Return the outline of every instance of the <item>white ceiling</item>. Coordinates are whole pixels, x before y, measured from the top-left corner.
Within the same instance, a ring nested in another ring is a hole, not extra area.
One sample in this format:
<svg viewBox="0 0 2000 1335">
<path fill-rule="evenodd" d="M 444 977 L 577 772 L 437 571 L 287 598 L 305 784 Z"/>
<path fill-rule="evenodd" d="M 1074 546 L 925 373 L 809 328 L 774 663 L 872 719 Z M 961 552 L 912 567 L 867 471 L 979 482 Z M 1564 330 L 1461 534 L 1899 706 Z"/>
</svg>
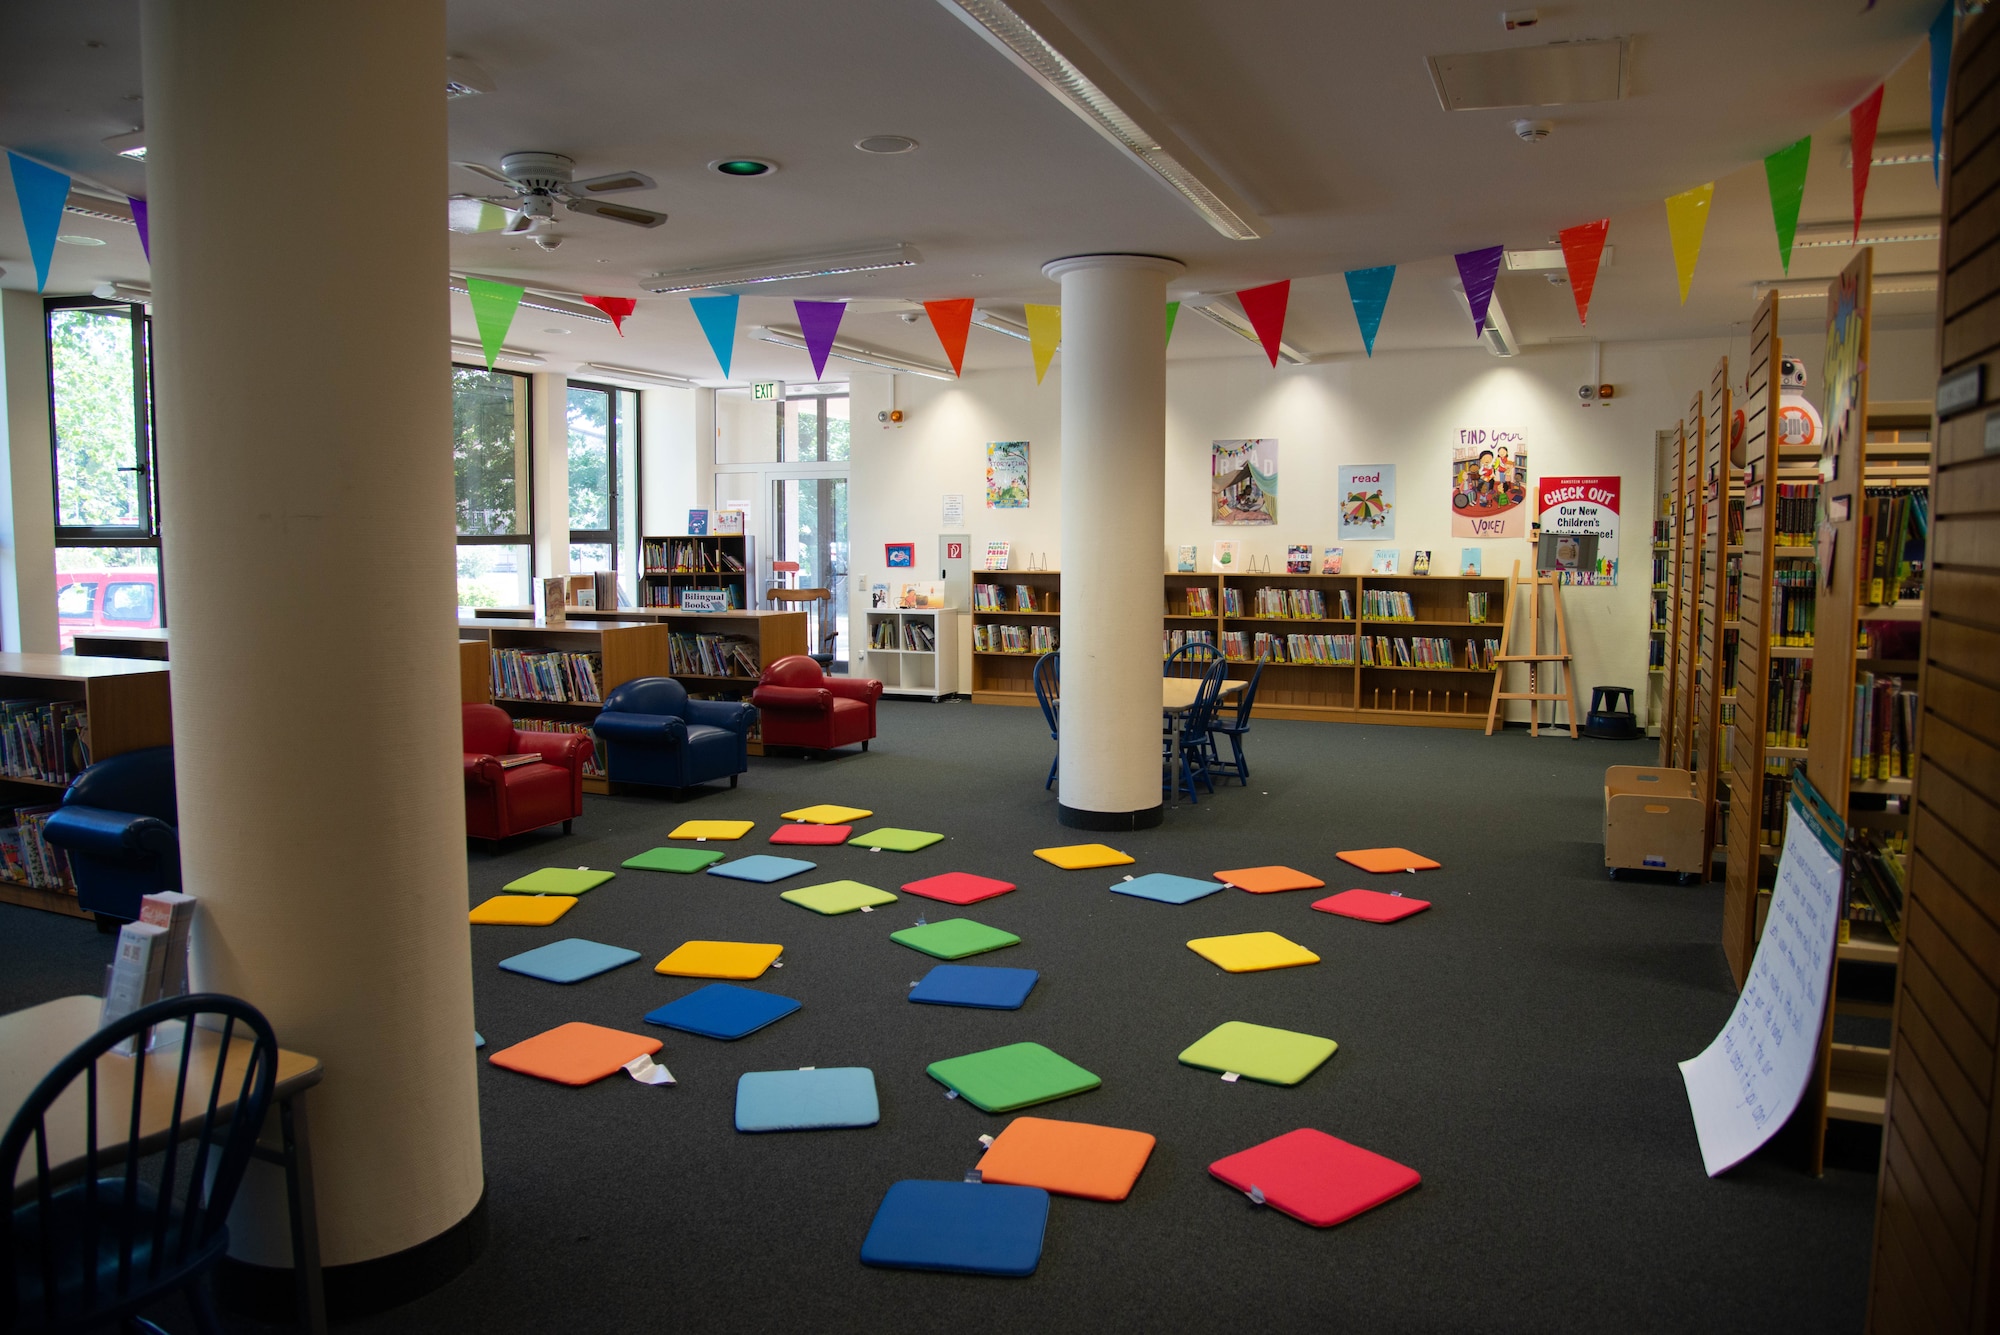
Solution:
<svg viewBox="0 0 2000 1335">
<path fill-rule="evenodd" d="M 1039 268 L 1061 254 L 1120 249 L 1172 255 L 1190 266 L 1177 291 L 1213 291 L 1294 278 L 1288 341 L 1320 357 L 1361 351 L 1340 270 L 1399 263 L 1378 350 L 1468 343 L 1472 333 L 1450 289 L 1452 252 L 1486 244 L 1543 245 L 1560 226 L 1609 215 L 1615 262 L 1600 274 L 1589 330 L 1579 328 L 1568 291 L 1533 275 L 1503 275 L 1500 298 L 1523 342 L 1723 334 L 1749 320 L 1755 280 L 1780 276 L 1760 158 L 1809 131 L 1817 136 L 1802 221 L 1846 218 L 1845 109 L 1893 70 L 1882 132 L 1928 127 L 1923 33 L 1937 0 L 1875 3 L 1587 0 L 1547 10 L 1541 26 L 1508 35 L 1491 0 L 1363 7 L 1296 0 L 1055 0 L 1054 9 L 1270 226 L 1265 240 L 1227 241 L 933 0 L 850 0 L 846 4 L 451 0 L 449 47 L 490 71 L 496 91 L 450 104 L 452 158 L 495 162 L 507 151 L 544 148 L 574 156 L 579 176 L 635 167 L 659 180 L 659 190 L 618 197 L 672 215 L 654 231 L 566 214 L 558 252 L 496 234 L 454 238 L 452 267 L 561 290 L 640 296 L 622 341 L 607 328 L 523 310 L 508 341 L 562 366 L 593 360 L 709 377 L 717 370 L 684 298 L 640 295 L 636 280 L 658 269 L 882 240 L 911 241 L 926 257 L 918 269 L 791 283 L 744 299 L 743 323 L 790 324 L 792 296 L 872 298 L 848 317 L 841 338 L 936 362 L 942 358 L 928 324 L 898 321 L 895 300 L 973 295 L 1002 312 L 1059 296 Z M 143 169 L 107 153 L 99 141 L 141 123 L 136 0 L 5 5 L 0 31 L 0 142 L 114 189 L 143 194 Z M 1543 110 L 1554 137 L 1527 145 L 1510 132 L 1519 111 L 1442 111 L 1424 57 L 1606 35 L 1633 39 L 1628 99 Z M 64 230 L 106 238 L 105 247 L 59 246 L 49 291 L 80 291 L 108 278 L 146 279 L 131 228 L 70 218 Z M 1679 304 L 1660 199 L 1708 179 L 1718 182 L 1706 249 L 1687 305 Z M 1935 214 L 1938 197 L 1927 166 L 1876 168 L 1869 215 Z M 1171 347 L 1174 358 L 1262 355 L 1225 331 L 1184 314 Z M 808 377 L 805 354 L 738 340 L 735 377 Z M 16 211 L 0 205 L 0 287 L 33 285 Z M 1026 344 L 974 328 L 967 369 L 1027 364 Z M 332 183 L 289 205 L 377 211 L 406 206 Z M 733 155 L 771 158 L 781 169 L 768 179 L 723 179 L 705 164 Z M 1929 322 L 1935 303 L 1926 294 L 1881 298 L 1881 319 Z M 1934 268 L 1934 244 L 1878 250 L 1880 271 Z M 884 132 L 912 136 L 921 149 L 895 158 L 858 153 L 852 141 Z M 1799 251 L 1794 276 L 1831 275 L 1847 252 Z M 491 189 L 480 177 L 452 168 L 439 193 Z M 475 337 L 465 298 L 454 297 L 454 334 Z M 1818 321 L 1813 301 L 1792 301 L 1787 321 Z"/>
</svg>

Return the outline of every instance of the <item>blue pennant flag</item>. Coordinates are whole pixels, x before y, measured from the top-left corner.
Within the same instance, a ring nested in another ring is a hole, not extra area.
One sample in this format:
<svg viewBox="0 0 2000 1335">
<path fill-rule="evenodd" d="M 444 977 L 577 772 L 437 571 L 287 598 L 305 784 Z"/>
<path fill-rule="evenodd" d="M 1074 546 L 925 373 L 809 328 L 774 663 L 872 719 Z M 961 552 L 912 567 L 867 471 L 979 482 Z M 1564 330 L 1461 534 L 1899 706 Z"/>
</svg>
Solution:
<svg viewBox="0 0 2000 1335">
<path fill-rule="evenodd" d="M 1929 33 L 1931 125 L 1933 144 L 1933 161 L 1934 183 L 1940 181 L 1940 164 L 1946 92 L 1949 78 L 1954 30 L 1955 0 L 1946 0 L 1944 7 L 1933 21 Z"/>
<path fill-rule="evenodd" d="M 736 294 L 690 297 L 690 303 L 707 339 L 717 358 L 725 380 L 730 375 L 734 342 L 740 297 Z"/>
<path fill-rule="evenodd" d="M 1395 272 L 1395 264 L 1347 271 L 1344 276 L 1367 354 L 1372 358 L 1372 348 L 1380 325 Z"/>
<path fill-rule="evenodd" d="M 8 155 L 14 187 L 38 280 L 37 291 L 46 289 L 53 250 L 70 187 L 68 176 L 9 151 Z"/>
</svg>

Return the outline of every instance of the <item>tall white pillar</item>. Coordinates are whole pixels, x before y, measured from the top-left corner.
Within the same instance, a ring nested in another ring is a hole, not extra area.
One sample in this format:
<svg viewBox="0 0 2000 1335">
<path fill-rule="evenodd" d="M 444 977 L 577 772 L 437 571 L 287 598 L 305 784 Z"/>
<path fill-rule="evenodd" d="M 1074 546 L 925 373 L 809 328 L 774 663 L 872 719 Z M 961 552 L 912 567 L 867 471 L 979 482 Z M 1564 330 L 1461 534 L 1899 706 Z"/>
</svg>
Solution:
<svg viewBox="0 0 2000 1335">
<path fill-rule="evenodd" d="M 1067 826 L 1110 831 L 1158 824 L 1162 815 L 1159 633 L 1164 542 L 1165 294 L 1167 280 L 1184 269 L 1176 260 L 1134 255 L 1088 255 L 1051 261 L 1043 273 L 1061 282 L 1063 325 L 1062 425 L 1061 608 L 1060 820 Z"/>
<path fill-rule="evenodd" d="M 439 1258 L 439 1245 L 477 1234 L 483 1188 L 475 1063 L 455 630 L 447 238 L 435 208 L 446 195 L 445 0 L 346 0 L 338 4 L 272 4 L 264 0 L 150 0 L 141 6 L 163 499 L 180 835 L 186 888 L 201 900 L 194 951 L 195 986 L 245 997 L 271 1017 L 282 1045 L 320 1058 L 325 1078 L 308 1096 L 322 1255 L 329 1268 L 417 1255 Z M 258 1265 L 291 1264 L 279 1176 L 258 1165 L 231 1228 L 232 1255 Z"/>
<path fill-rule="evenodd" d="M 538 579 L 569 575 L 570 534 L 567 396 L 568 373 L 535 372 L 529 376 L 533 449 L 533 523 L 535 538 L 535 571 Z"/>
</svg>

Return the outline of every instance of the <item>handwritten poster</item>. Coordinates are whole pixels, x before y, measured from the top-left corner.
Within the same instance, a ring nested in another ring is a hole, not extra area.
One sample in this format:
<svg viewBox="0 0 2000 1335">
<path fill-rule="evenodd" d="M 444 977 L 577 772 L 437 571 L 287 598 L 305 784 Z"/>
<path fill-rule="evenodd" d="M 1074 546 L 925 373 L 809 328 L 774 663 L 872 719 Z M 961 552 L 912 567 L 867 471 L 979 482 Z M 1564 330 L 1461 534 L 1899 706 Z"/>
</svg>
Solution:
<svg viewBox="0 0 2000 1335">
<path fill-rule="evenodd" d="M 1793 804 L 1787 808 L 1787 828 L 1768 917 L 1744 987 L 1729 1022 L 1707 1050 L 1680 1065 L 1706 1171 L 1713 1178 L 1748 1157 L 1780 1129 L 1798 1105 L 1813 1072 L 1837 932 L 1840 873 L 1839 859 L 1821 840 L 1814 824 Z"/>
<path fill-rule="evenodd" d="M 1455 538 L 1524 538 L 1528 475 L 1527 442 L 1523 433 L 1506 429 L 1481 427 L 1460 429 L 1453 447 L 1451 476 L 1452 533 Z"/>
<path fill-rule="evenodd" d="M 1538 574 L 1554 574 L 1562 584 L 1580 586 L 1614 586 L 1617 578 L 1621 478 L 1604 476 L 1544 477 L 1538 482 L 1538 511 L 1540 530 L 1536 556 Z"/>
<path fill-rule="evenodd" d="M 1337 475 L 1338 535 L 1341 540 L 1362 539 L 1392 540 L 1395 536 L 1395 469 L 1393 465 L 1340 465 Z"/>
</svg>

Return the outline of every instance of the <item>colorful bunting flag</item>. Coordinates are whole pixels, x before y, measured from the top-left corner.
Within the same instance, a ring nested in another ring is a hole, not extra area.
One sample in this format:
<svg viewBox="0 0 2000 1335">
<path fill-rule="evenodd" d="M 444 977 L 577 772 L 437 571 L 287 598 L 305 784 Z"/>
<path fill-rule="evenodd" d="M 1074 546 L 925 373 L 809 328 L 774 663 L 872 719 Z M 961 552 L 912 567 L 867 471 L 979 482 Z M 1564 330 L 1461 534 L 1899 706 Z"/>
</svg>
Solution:
<svg viewBox="0 0 2000 1335">
<path fill-rule="evenodd" d="M 1288 305 L 1290 279 L 1239 291 L 1236 295 L 1274 368 L 1277 364 Z"/>
<path fill-rule="evenodd" d="M 1934 183 L 1939 183 L 1945 98 L 1950 70 L 1955 18 L 1955 0 L 1947 0 L 1929 29 L 1931 125 L 1933 144 L 1933 161 Z"/>
<path fill-rule="evenodd" d="M 143 198 L 127 197 L 145 257 L 150 262 L 149 214 L 147 201 Z"/>
<path fill-rule="evenodd" d="M 614 329 L 622 338 L 622 319 L 633 314 L 636 308 L 636 299 L 625 297 L 616 297 L 596 295 L 586 295 L 581 298 L 585 303 L 603 312 L 614 323 Z"/>
<path fill-rule="evenodd" d="M 1504 254 L 1504 246 L 1492 246 L 1458 254 L 1454 257 L 1475 326 L 1475 338 L 1482 337 L 1498 273 Z"/>
<path fill-rule="evenodd" d="M 717 357 L 724 379 L 728 378 L 731 372 L 733 348 L 740 298 L 737 294 L 690 297 L 690 304 L 712 349 Z"/>
<path fill-rule="evenodd" d="M 1810 154 L 1811 137 L 1807 136 L 1767 156 L 1764 162 L 1768 187 L 1783 269 L 1787 274 L 1802 200 Z"/>
<path fill-rule="evenodd" d="M 523 287 L 469 276 L 466 281 L 468 295 L 484 352 L 488 371 L 492 370 L 515 315 L 524 292 Z"/>
<path fill-rule="evenodd" d="M 817 377 L 823 377 L 826 363 L 835 340 L 847 303 L 842 301 L 794 300 L 804 339 Z"/>
<path fill-rule="evenodd" d="M 1685 304 L 1701 249 L 1709 210 L 1714 191 L 1714 183 L 1710 182 L 1665 199 L 1668 225 L 1679 285 L 1681 304 Z"/>
<path fill-rule="evenodd" d="M 1165 343 L 1170 344 L 1181 303 L 1177 301 L 1167 303 L 1165 310 Z"/>
<path fill-rule="evenodd" d="M 1027 304 L 1024 309 L 1036 374 L 1037 384 L 1041 383 L 1061 341 L 1061 306 Z"/>
<path fill-rule="evenodd" d="M 1372 349 L 1383 315 L 1396 266 L 1387 265 L 1344 272 L 1344 276 L 1367 355 L 1372 358 Z"/>
<path fill-rule="evenodd" d="M 928 301 L 923 303 L 935 331 L 956 375 L 962 375 L 962 363 L 975 302 L 973 298 Z"/>
<path fill-rule="evenodd" d="M 1869 180 L 1873 148 L 1884 94 L 1883 86 L 1879 86 L 1850 111 L 1850 127 L 1853 199 L 1853 238 L 1857 243 L 1863 212 L 1864 200 Z"/>
<path fill-rule="evenodd" d="M 68 176 L 10 151 L 8 155 L 14 187 L 38 280 L 37 291 L 46 289 L 55 240 L 70 187 Z"/>
<path fill-rule="evenodd" d="M 1587 314 L 1608 231 L 1609 218 L 1565 228 L 1557 234 L 1562 248 L 1571 290 L 1581 323 L 1587 323 Z"/>
</svg>

